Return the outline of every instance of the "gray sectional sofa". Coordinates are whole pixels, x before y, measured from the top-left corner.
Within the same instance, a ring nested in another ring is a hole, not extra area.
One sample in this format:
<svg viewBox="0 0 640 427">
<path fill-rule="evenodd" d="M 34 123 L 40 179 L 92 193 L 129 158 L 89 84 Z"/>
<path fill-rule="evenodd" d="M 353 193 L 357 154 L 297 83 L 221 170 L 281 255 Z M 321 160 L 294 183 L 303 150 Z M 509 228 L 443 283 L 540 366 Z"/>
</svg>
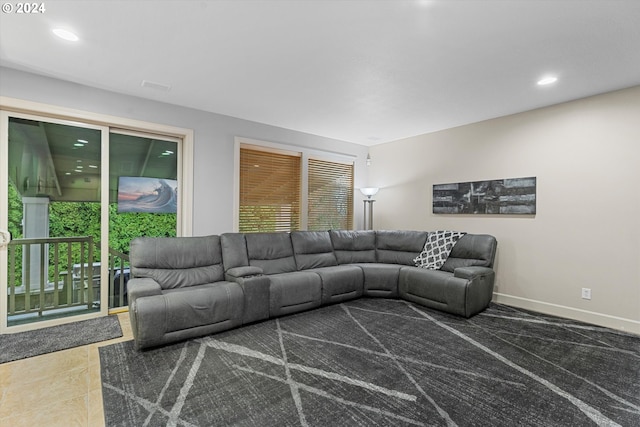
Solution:
<svg viewBox="0 0 640 427">
<path fill-rule="evenodd" d="M 140 349 L 218 332 L 265 319 L 294 313 L 361 297 L 400 298 L 460 316 L 469 317 L 485 309 L 492 299 L 495 274 L 492 268 L 497 244 L 494 236 L 466 234 L 456 243 L 443 266 L 438 271 L 416 267 L 414 259 L 423 249 L 429 233 L 421 231 L 304 231 L 285 233 L 227 233 L 220 236 L 161 238 L 136 238 L 131 242 L 130 253 L 131 271 L 134 277 L 128 282 L 129 310 L 136 349 Z"/>
</svg>

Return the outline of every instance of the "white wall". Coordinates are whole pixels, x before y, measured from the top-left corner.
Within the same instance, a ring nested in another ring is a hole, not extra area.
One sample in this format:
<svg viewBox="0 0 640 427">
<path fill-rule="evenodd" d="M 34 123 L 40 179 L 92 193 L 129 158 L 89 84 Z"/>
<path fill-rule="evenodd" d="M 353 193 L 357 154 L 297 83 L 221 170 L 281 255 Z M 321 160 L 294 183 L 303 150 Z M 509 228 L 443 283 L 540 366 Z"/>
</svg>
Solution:
<svg viewBox="0 0 640 427">
<path fill-rule="evenodd" d="M 233 189 L 234 137 L 242 137 L 357 156 L 355 168 L 355 187 L 366 186 L 366 175 L 365 158 L 369 149 L 363 146 L 235 118 L 120 94 L 7 68 L 0 67 L 0 95 L 25 100 L 85 111 L 173 126 L 194 130 L 194 178 L 193 235 L 217 234 L 232 231 L 233 223 Z M 356 192 L 356 213 L 360 213 L 361 200 Z M 356 225 L 361 226 L 361 215 L 356 217 Z"/>
<path fill-rule="evenodd" d="M 640 86 L 559 105 L 379 145 L 371 148 L 370 184 L 382 187 L 376 198 L 375 227 L 379 229 L 450 229 L 495 235 L 498 239 L 496 301 L 640 333 Z M 520 177 L 537 176 L 537 212 L 536 216 L 436 215 L 431 210 L 433 184 Z M 592 289 L 592 300 L 581 300 L 582 287 Z"/>
</svg>

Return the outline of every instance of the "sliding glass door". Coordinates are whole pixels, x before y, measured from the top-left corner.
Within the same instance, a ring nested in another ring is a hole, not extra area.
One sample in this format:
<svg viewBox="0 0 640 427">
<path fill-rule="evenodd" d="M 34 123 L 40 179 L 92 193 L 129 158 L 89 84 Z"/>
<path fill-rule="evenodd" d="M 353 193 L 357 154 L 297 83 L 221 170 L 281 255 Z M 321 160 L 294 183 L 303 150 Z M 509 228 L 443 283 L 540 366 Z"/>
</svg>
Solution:
<svg viewBox="0 0 640 427">
<path fill-rule="evenodd" d="M 2 137 L 2 203 L 0 228 L 10 231 L 12 240 L 2 252 L 2 300 L 3 326 L 11 327 L 76 316 L 90 317 L 106 313 L 101 303 L 101 239 L 104 213 L 101 208 L 102 186 L 102 171 L 108 131 L 106 127 L 75 123 L 20 114 L 8 114 L 2 113 Z"/>
</svg>

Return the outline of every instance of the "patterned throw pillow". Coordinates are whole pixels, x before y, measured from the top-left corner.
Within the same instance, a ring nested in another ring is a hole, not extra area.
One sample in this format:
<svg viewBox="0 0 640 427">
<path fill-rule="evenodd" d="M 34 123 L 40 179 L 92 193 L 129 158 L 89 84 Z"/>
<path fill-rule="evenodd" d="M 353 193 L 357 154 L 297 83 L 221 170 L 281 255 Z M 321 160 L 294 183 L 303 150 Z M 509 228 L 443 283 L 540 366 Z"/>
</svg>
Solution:
<svg viewBox="0 0 640 427">
<path fill-rule="evenodd" d="M 453 247 L 460 238 L 466 234 L 466 232 L 444 231 L 429 232 L 423 251 L 413 260 L 418 268 L 419 267 L 429 269 L 439 269 L 446 261 Z"/>
</svg>

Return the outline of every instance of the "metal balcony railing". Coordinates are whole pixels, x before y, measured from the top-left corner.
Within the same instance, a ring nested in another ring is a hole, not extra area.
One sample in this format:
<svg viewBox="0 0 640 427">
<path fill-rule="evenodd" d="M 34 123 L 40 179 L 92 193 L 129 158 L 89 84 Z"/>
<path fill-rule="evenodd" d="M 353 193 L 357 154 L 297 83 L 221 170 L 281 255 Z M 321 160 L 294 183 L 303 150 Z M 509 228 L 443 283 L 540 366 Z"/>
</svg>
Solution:
<svg viewBox="0 0 640 427">
<path fill-rule="evenodd" d="M 110 275 L 109 298 L 109 308 L 125 307 L 128 305 L 127 292 L 127 283 L 130 278 L 129 257 L 128 255 L 110 248 L 109 251 L 109 267 Z"/>
<path fill-rule="evenodd" d="M 89 236 L 74 237 L 15 239 L 8 244 L 8 304 L 7 311 L 9 317 L 42 316 L 48 313 L 53 314 L 68 310 L 97 310 L 100 306 L 100 288 L 101 278 L 100 263 L 94 261 L 95 247 L 93 237 Z M 126 285 L 129 278 L 129 256 L 109 248 L 109 308 L 127 306 L 127 296 Z"/>
</svg>

